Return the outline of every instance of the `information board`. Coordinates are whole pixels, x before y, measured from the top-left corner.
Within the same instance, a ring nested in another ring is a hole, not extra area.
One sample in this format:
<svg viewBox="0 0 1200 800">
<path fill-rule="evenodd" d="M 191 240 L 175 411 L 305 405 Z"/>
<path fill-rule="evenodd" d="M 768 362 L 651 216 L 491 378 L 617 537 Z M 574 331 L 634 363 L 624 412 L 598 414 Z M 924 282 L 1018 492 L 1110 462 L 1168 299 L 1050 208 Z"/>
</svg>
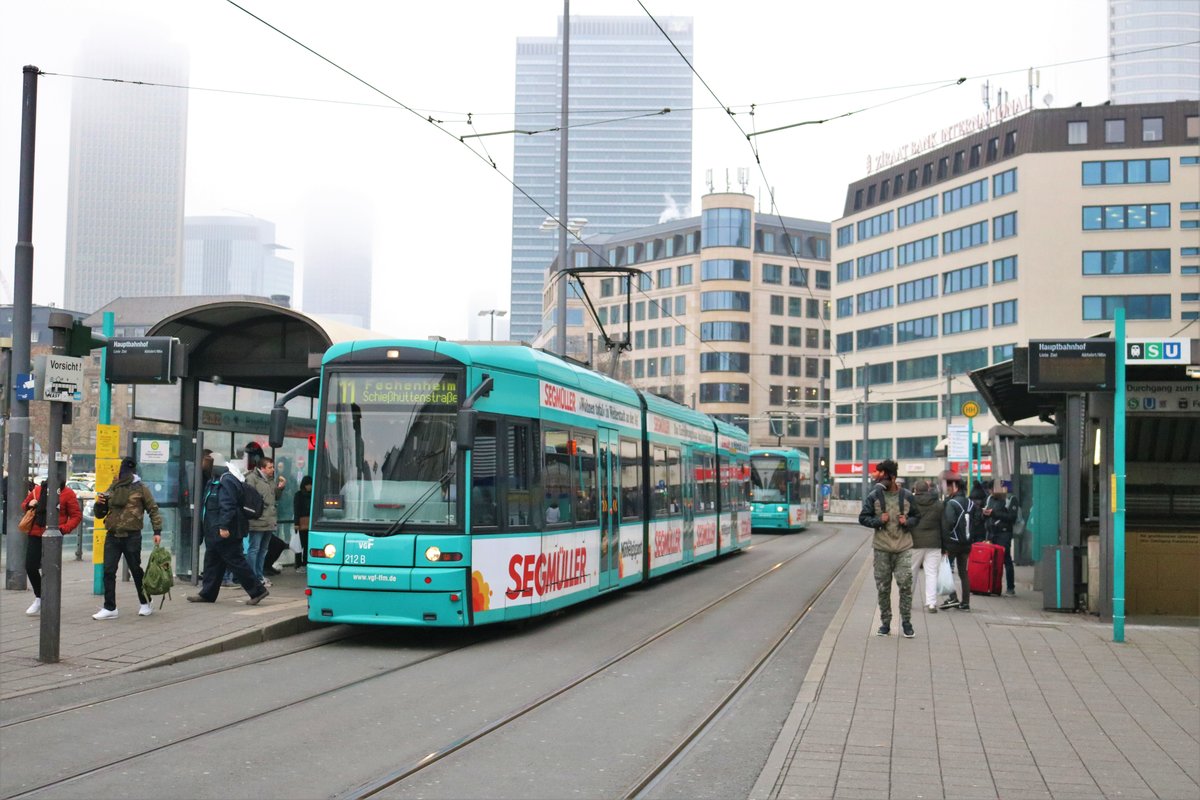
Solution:
<svg viewBox="0 0 1200 800">
<path fill-rule="evenodd" d="M 1066 392 L 1113 392 L 1115 379 L 1116 353 L 1115 339 L 1082 339 L 1078 340 L 1030 340 L 1029 345 L 1029 392 L 1055 393 Z"/>
<path fill-rule="evenodd" d="M 113 338 L 107 344 L 106 381 L 111 384 L 165 384 L 173 382 L 175 375 L 173 371 L 173 356 L 178 345 L 178 341 L 170 337 L 140 337 L 136 338 Z"/>
</svg>

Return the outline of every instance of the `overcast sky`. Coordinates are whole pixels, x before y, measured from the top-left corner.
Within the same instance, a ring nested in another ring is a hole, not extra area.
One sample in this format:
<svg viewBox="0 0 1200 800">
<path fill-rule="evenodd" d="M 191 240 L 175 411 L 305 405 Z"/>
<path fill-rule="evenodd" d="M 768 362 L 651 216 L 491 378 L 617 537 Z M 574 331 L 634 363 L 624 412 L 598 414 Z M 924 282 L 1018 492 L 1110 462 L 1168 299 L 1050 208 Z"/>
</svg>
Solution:
<svg viewBox="0 0 1200 800">
<path fill-rule="evenodd" d="M 1028 96 L 1026 67 L 1041 67 L 1035 106 L 1101 103 L 1106 97 L 1107 6 L 1105 0 L 1008 0 L 1002 3 L 925 0 L 921 3 L 643 0 L 655 16 L 690 15 L 694 18 L 696 68 L 744 126 L 762 129 L 839 114 L 892 100 L 898 101 L 851 117 L 760 137 L 761 159 L 783 214 L 827 221 L 840 217 L 847 183 L 866 175 L 866 158 L 979 113 L 983 80 L 1015 97 Z M 293 248 L 299 290 L 308 205 L 331 193 L 364 199 L 373 223 L 374 283 L 373 329 L 400 336 L 487 336 L 478 309 L 509 307 L 511 188 L 508 183 L 451 137 L 402 110 L 192 91 L 189 97 L 187 215 L 248 213 L 277 223 L 277 241 Z M 511 128 L 516 37 L 554 35 L 563 4 L 554 0 L 465 0 L 423 3 L 391 0 L 240 0 L 248 9 L 412 107 L 444 120 L 452 132 L 467 133 L 466 112 L 473 113 L 477 131 Z M 385 100 L 223 0 L 34 0 L 0 3 L 0 265 L 3 302 L 11 302 L 19 155 L 21 66 L 31 63 L 48 72 L 73 72 L 81 42 L 94 30 L 116 26 L 156 31 L 189 51 L 191 86 L 388 105 Z M 45 76 L 40 79 L 36 178 L 34 303 L 62 303 L 71 78 Z M 693 208 L 697 206 L 710 167 L 719 191 L 739 167 L 754 167 L 747 142 L 697 81 L 694 90 Z M 635 0 L 575 0 L 572 14 L 643 15 Z M 512 176 L 512 139 L 487 138 L 487 146 L 501 171 Z M 967 82 L 904 99 L 933 86 L 885 89 L 960 77 Z M 767 197 L 762 180 L 753 169 L 748 193 Z"/>
</svg>

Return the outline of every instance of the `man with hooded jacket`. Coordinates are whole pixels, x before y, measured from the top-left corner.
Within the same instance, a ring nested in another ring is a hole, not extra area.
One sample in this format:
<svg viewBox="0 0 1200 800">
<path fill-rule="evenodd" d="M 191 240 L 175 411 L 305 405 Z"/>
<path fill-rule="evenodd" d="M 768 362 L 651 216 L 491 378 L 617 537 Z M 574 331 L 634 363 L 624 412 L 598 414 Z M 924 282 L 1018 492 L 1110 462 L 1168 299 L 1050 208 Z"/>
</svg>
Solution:
<svg viewBox="0 0 1200 800">
<path fill-rule="evenodd" d="M 92 617 L 98 621 L 118 618 L 115 594 L 117 568 L 123 556 L 133 578 L 140 605 L 138 616 L 148 616 L 154 611 L 149 598 L 143 591 L 144 572 L 140 563 L 142 530 L 146 513 L 150 516 L 155 545 L 160 544 L 163 520 L 152 492 L 135 472 L 136 461 L 127 455 L 121 460 L 118 475 L 106 491 L 98 497 L 94 507 L 95 517 L 105 519 L 104 566 L 103 570 L 104 602 L 102 608 Z"/>
<path fill-rule="evenodd" d="M 201 526 L 204 534 L 205 550 L 201 587 L 198 593 L 187 595 L 187 602 L 216 602 L 224 575 L 227 569 L 247 593 L 249 605 L 257 605 L 270 591 L 256 579 L 243 551 L 243 541 L 248 531 L 248 522 L 243 509 L 243 496 L 242 485 L 245 479 L 235 462 L 228 462 L 222 454 L 214 452 L 211 456 L 213 480 L 207 485 L 202 499 Z"/>
</svg>

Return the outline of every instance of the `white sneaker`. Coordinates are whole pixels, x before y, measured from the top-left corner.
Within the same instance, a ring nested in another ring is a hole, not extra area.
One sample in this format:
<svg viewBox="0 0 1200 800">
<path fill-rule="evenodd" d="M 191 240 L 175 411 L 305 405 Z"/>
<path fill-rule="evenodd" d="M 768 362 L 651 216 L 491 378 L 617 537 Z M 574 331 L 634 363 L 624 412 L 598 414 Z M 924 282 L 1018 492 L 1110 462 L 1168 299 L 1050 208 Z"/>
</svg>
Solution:
<svg viewBox="0 0 1200 800">
<path fill-rule="evenodd" d="M 105 608 L 101 608 L 97 613 L 92 615 L 92 618 L 96 620 L 101 620 L 116 619 L 119 614 L 118 610 L 109 610 Z"/>
<path fill-rule="evenodd" d="M 149 616 L 153 613 L 153 609 L 150 603 L 142 604 L 139 607 L 138 616 Z"/>
<path fill-rule="evenodd" d="M 39 615 L 42 603 L 41 598 L 35 598 L 34 601 L 28 608 L 25 613 L 30 616 Z"/>
</svg>

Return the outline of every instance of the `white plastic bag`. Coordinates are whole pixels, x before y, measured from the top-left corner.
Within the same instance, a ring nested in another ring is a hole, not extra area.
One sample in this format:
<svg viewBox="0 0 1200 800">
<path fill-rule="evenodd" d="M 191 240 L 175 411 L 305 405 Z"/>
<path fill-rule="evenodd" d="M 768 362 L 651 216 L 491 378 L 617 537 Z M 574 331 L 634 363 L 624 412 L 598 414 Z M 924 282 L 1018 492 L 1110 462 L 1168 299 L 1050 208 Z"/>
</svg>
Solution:
<svg viewBox="0 0 1200 800">
<path fill-rule="evenodd" d="M 293 531 L 291 535 L 290 543 L 289 545 L 292 552 L 299 554 L 303 551 L 300 535 L 297 531 Z"/>
<path fill-rule="evenodd" d="M 940 562 L 937 583 L 937 594 L 944 595 L 954 594 L 956 590 L 952 573 L 948 557 L 943 556 Z"/>
</svg>

